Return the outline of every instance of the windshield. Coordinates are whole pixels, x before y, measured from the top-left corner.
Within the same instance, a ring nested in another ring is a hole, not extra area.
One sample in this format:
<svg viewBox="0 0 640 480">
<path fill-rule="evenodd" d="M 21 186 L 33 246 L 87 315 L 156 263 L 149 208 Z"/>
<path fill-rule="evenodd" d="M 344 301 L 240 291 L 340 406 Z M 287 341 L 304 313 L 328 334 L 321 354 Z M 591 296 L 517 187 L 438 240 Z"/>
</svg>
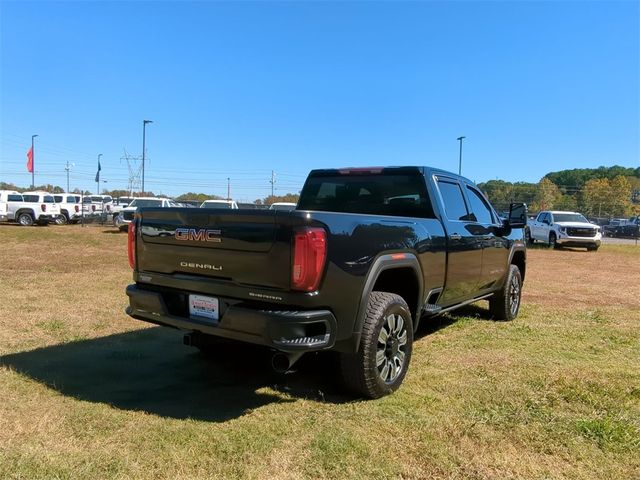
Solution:
<svg viewBox="0 0 640 480">
<path fill-rule="evenodd" d="M 587 219 L 583 215 L 575 213 L 553 213 L 554 222 L 574 222 L 589 223 Z"/>
<path fill-rule="evenodd" d="M 162 200 L 150 199 L 134 199 L 129 205 L 129 207 L 143 208 L 148 207 L 161 207 L 162 205 Z"/>
</svg>

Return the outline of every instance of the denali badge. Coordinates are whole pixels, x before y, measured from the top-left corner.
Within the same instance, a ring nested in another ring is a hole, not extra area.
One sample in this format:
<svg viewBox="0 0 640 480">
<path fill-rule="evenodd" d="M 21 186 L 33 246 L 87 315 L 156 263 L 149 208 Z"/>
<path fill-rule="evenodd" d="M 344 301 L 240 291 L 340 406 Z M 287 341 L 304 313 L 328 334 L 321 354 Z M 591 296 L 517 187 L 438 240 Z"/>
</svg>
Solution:
<svg viewBox="0 0 640 480">
<path fill-rule="evenodd" d="M 218 236 L 221 234 L 221 230 L 217 229 L 206 229 L 184 228 L 177 228 L 175 232 L 175 239 L 183 241 L 197 241 L 221 243 L 222 239 Z"/>
<path fill-rule="evenodd" d="M 222 271 L 224 267 L 210 264 L 199 263 L 182 261 L 180 263 L 181 268 L 182 267 L 195 268 L 209 270 L 218 271 Z"/>
</svg>

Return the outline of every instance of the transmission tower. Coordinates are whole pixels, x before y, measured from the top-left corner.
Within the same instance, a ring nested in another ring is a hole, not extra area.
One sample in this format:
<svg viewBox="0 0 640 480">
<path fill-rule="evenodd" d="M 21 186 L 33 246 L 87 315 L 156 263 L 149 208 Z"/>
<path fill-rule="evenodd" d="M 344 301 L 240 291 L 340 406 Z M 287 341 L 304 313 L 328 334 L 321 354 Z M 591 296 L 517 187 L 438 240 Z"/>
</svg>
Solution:
<svg viewBox="0 0 640 480">
<path fill-rule="evenodd" d="M 140 190 L 141 186 L 142 163 L 141 158 L 142 157 L 129 155 L 125 148 L 124 151 L 124 156 L 120 158 L 127 161 L 129 176 L 128 181 L 128 185 L 127 190 L 129 191 L 129 195 L 133 197 L 133 192 Z"/>
</svg>

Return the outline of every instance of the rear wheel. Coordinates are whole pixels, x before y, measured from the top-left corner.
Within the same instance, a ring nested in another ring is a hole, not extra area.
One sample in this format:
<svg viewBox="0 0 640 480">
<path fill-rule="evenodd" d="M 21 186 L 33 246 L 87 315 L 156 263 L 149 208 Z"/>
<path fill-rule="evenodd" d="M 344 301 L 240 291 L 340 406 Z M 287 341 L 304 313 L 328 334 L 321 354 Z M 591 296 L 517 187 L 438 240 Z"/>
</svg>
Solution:
<svg viewBox="0 0 640 480">
<path fill-rule="evenodd" d="M 18 223 L 23 226 L 30 226 L 34 224 L 34 220 L 33 216 L 29 213 L 21 213 L 18 217 Z"/>
<path fill-rule="evenodd" d="M 494 319 L 509 321 L 515 319 L 519 311 L 522 287 L 522 279 L 520 271 L 517 265 L 510 265 L 508 274 L 506 280 L 502 289 L 489 299 L 489 304 L 491 313 Z"/>
<path fill-rule="evenodd" d="M 398 295 L 385 292 L 372 292 L 367 307 L 359 350 L 355 354 L 341 354 L 341 369 L 346 386 L 361 395 L 370 398 L 379 398 L 391 393 L 399 388 L 407 372 L 412 352 L 413 330 L 411 313 L 404 299 Z"/>
<path fill-rule="evenodd" d="M 55 223 L 58 225 L 64 225 L 69 223 L 69 220 L 67 214 L 64 212 L 63 212 L 56 218 Z"/>
</svg>

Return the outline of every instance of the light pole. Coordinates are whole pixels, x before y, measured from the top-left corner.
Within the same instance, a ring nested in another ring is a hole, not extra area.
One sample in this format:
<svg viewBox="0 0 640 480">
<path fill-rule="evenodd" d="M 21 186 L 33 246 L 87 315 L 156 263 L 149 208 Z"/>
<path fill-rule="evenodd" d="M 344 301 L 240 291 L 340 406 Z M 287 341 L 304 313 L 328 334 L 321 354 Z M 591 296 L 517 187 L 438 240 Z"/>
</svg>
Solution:
<svg viewBox="0 0 640 480">
<path fill-rule="evenodd" d="M 37 133 L 36 135 L 32 135 L 32 144 L 31 148 L 32 158 L 32 180 L 31 189 L 35 188 L 35 182 L 34 178 L 35 170 L 35 154 L 34 141 L 35 137 L 38 137 Z"/>
<path fill-rule="evenodd" d="M 145 165 L 146 133 L 146 125 L 154 122 L 150 120 L 143 120 L 143 138 L 142 161 L 142 196 L 144 196 L 145 188 L 144 182 L 145 176 Z"/>
<path fill-rule="evenodd" d="M 227 180 L 228 185 L 227 192 L 227 200 L 230 200 L 230 177 L 228 177 Z"/>
<path fill-rule="evenodd" d="M 97 188 L 96 195 L 100 195 L 100 172 L 101 170 L 100 159 L 103 154 L 98 154 L 98 168 L 95 180 L 97 184 Z"/>
<path fill-rule="evenodd" d="M 460 142 L 459 153 L 459 175 L 461 175 L 462 153 L 462 149 L 463 139 L 467 138 L 465 136 L 461 136 L 456 139 Z"/>
</svg>

